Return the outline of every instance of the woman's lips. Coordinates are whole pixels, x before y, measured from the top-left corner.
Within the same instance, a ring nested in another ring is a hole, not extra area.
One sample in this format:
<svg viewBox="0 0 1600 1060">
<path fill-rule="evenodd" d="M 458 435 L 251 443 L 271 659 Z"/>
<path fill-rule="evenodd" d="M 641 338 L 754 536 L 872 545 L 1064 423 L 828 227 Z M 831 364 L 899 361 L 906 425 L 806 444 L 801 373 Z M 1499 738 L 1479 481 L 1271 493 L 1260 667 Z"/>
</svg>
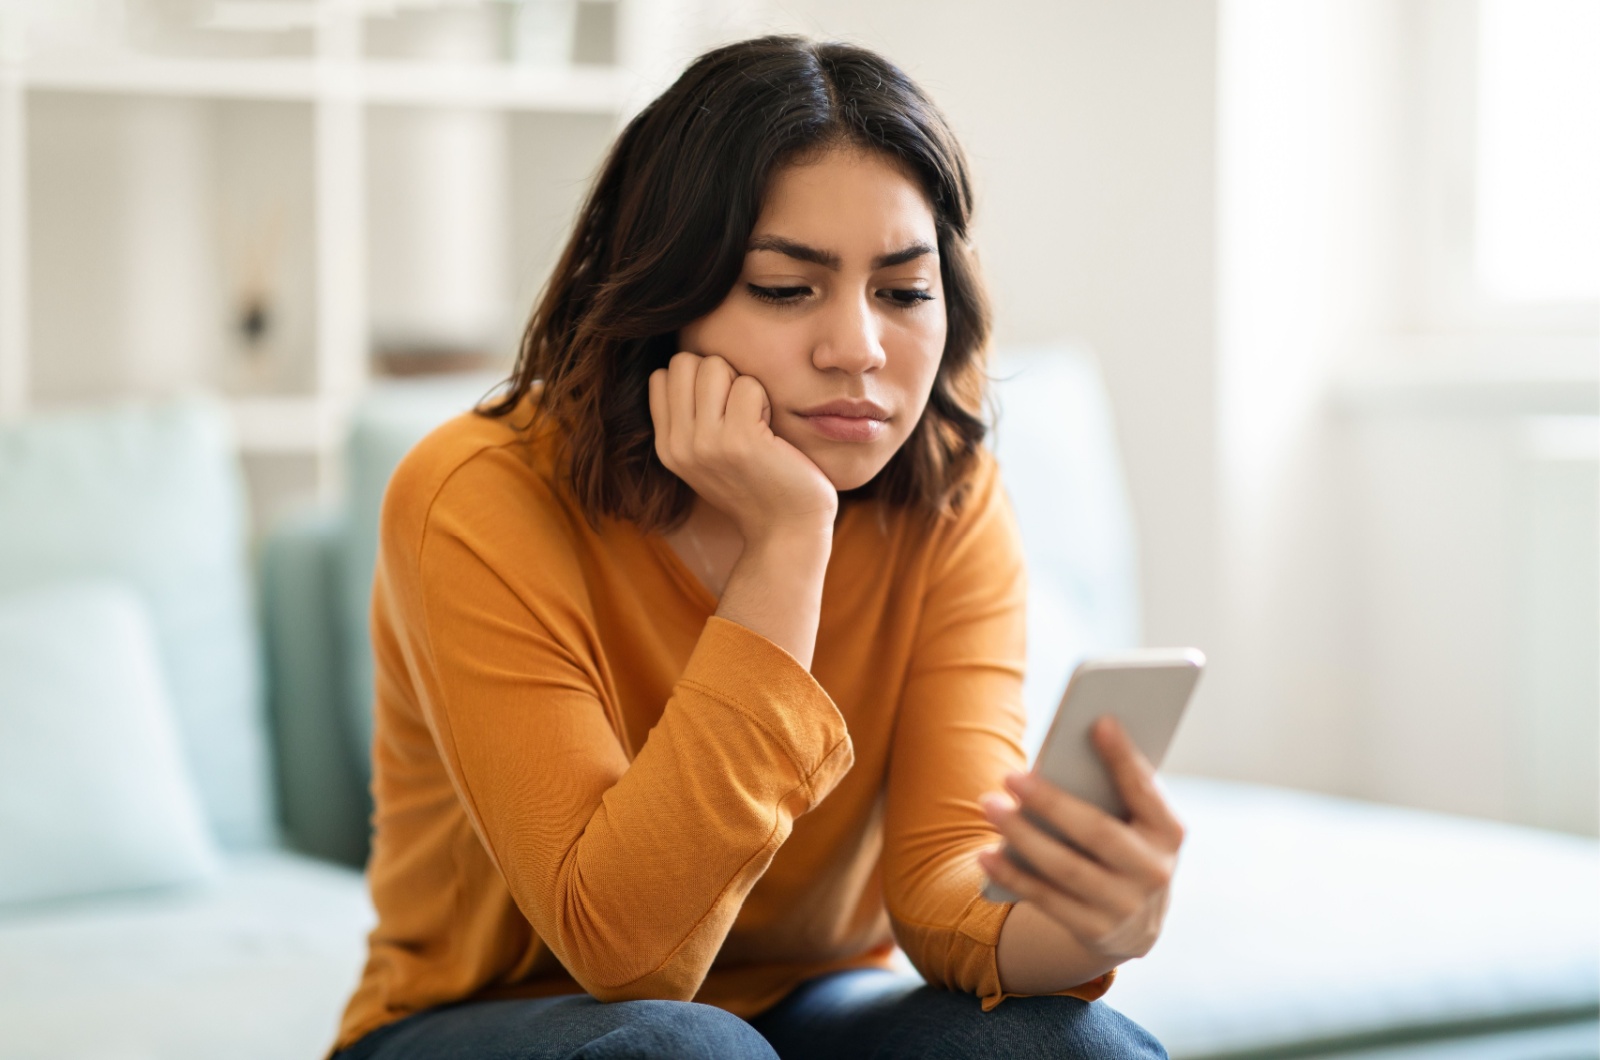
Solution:
<svg viewBox="0 0 1600 1060">
<path fill-rule="evenodd" d="M 853 443 L 868 443 L 881 439 L 887 431 L 888 411 L 874 401 L 862 398 L 837 398 L 797 412 L 817 433 L 830 440 Z"/>
<path fill-rule="evenodd" d="M 876 441 L 883 437 L 887 429 L 887 422 L 882 419 L 864 416 L 827 415 L 804 415 L 800 417 L 821 435 L 834 441 L 861 443 Z"/>
</svg>

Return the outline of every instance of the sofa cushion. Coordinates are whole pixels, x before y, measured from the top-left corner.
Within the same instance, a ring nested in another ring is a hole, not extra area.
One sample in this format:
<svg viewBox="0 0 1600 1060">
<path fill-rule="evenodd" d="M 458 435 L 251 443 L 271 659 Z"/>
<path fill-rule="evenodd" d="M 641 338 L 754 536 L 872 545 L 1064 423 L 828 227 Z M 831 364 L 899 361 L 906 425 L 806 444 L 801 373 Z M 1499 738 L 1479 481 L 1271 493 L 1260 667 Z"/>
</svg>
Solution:
<svg viewBox="0 0 1600 1060">
<path fill-rule="evenodd" d="M 367 645 L 347 645 L 342 637 L 338 572 L 346 519 L 334 510 L 315 508 L 299 512 L 277 524 L 260 549 L 261 618 L 270 674 L 269 696 L 282 827 L 285 840 L 297 851 L 358 867 L 367 860 L 372 803 L 366 783 L 367 771 L 358 765 L 367 758 L 366 748 L 353 746 L 344 698 L 349 660 Z"/>
<path fill-rule="evenodd" d="M 475 406 L 501 380 L 501 376 L 472 373 L 430 378 L 386 380 L 375 383 L 356 410 L 346 453 L 347 523 L 340 559 L 340 616 L 344 643 L 350 646 L 345 674 L 345 698 L 352 745 L 363 777 L 369 773 L 373 721 L 373 671 L 369 619 L 382 499 L 393 471 L 405 454 L 432 429 Z"/>
<path fill-rule="evenodd" d="M 227 844 L 254 844 L 271 837 L 273 829 L 257 639 L 248 579 L 242 483 L 222 410 L 213 403 L 193 399 L 152 406 L 132 405 L 45 415 L 0 427 L 0 594 L 78 577 L 106 577 L 131 584 L 149 609 L 188 759 L 216 834 Z"/>
<path fill-rule="evenodd" d="M 1120 463 L 1109 401 L 1094 357 L 1083 347 L 1068 345 L 1006 348 L 990 366 L 999 417 L 991 440 L 1018 523 L 1028 569 L 1027 665 L 1023 696 L 1029 717 L 1025 746 L 1031 755 L 1037 751 L 1072 668 L 1086 656 L 1140 645 L 1136 543 L 1131 508 Z"/>
<path fill-rule="evenodd" d="M 1335 1047 L 1489 1031 L 1544 1021 L 1593 1019 L 1600 1006 L 1596 940 L 1600 935 L 1600 844 L 1589 838 L 1264 786 L 1174 776 L 1166 781 L 1172 803 L 1188 829 L 1163 936 L 1149 956 L 1125 965 L 1105 1001 L 1155 1032 L 1174 1057 L 1316 1055 L 1309 1042 Z M 1510 1051 L 1499 1055 L 1583 1055 Z"/>
<path fill-rule="evenodd" d="M 79 583 L 0 597 L 0 905 L 199 881 L 216 870 L 216 853 L 182 751 L 147 613 L 136 594 L 120 585 Z"/>
<path fill-rule="evenodd" d="M 374 920 L 361 874 L 290 854 L 258 851 L 229 856 L 214 883 L 196 891 L 116 896 L 79 909 L 34 909 L 23 915 L 0 915 L 0 1055 L 5 1060 L 57 1060 L 64 1057 L 145 1057 L 166 1060 L 272 1060 L 321 1057 L 332 1044 L 343 1007 L 354 988 L 366 954 L 365 937 Z"/>
</svg>

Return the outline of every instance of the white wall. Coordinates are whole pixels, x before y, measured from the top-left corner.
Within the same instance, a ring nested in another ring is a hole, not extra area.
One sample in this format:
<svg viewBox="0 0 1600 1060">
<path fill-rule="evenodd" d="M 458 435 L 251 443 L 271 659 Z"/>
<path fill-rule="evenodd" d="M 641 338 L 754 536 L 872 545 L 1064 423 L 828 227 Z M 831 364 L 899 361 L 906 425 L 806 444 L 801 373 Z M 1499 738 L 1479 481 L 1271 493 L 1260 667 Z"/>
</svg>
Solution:
<svg viewBox="0 0 1600 1060">
<path fill-rule="evenodd" d="M 1456 171 L 1473 157 L 1459 142 L 1471 120 L 1461 49 L 1472 40 L 1453 0 L 1234 0 L 1176 5 L 1151 3 L 772 0 L 721 26 L 721 37 L 774 28 L 858 40 L 897 61 L 936 98 L 967 148 L 979 179 L 978 242 L 995 296 L 1001 342 L 1080 337 L 1100 354 L 1112 396 L 1140 531 L 1146 642 L 1200 644 L 1213 664 L 1169 761 L 1173 768 L 1594 832 L 1595 585 L 1559 572 L 1587 570 L 1581 541 L 1594 537 L 1592 457 L 1535 458 L 1525 440 L 1541 414 L 1594 414 L 1594 371 L 1562 360 L 1549 383 L 1516 389 L 1535 356 L 1514 336 L 1478 381 L 1463 337 L 1443 334 L 1444 359 L 1416 355 L 1439 344 L 1439 276 L 1463 271 L 1438 255 L 1470 244 Z M 1543 559 L 1551 541 L 1566 541 L 1563 559 Z"/>
<path fill-rule="evenodd" d="M 1471 35 L 1455 8 L 1429 0 L 1224 0 L 1221 19 L 1219 392 L 1223 635 L 1212 690 L 1223 699 L 1212 766 L 1232 774 L 1399 803 L 1594 833 L 1597 827 L 1597 596 L 1593 575 L 1595 459 L 1600 450 L 1593 327 L 1566 343 L 1512 330 L 1487 343 L 1465 316 L 1439 312 L 1441 276 L 1457 280 L 1456 299 L 1469 297 L 1471 234 L 1459 219 L 1471 213 L 1470 145 L 1472 96 L 1444 76 L 1471 62 Z M 1587 416 L 1572 432 L 1594 440 L 1548 460 L 1525 440 L 1543 416 Z"/>
<path fill-rule="evenodd" d="M 1210 679 L 1220 702 L 1208 765 L 1232 775 L 1359 794 L 1357 708 L 1367 693 L 1360 635 L 1359 565 L 1349 545 L 1352 525 L 1343 476 L 1343 438 L 1325 399 L 1330 380 L 1350 354 L 1395 327 L 1404 240 L 1397 219 L 1404 110 L 1395 106 L 1405 65 L 1403 25 L 1391 0 L 1225 0 L 1221 7 L 1219 103 L 1219 460 L 1223 634 Z"/>
</svg>

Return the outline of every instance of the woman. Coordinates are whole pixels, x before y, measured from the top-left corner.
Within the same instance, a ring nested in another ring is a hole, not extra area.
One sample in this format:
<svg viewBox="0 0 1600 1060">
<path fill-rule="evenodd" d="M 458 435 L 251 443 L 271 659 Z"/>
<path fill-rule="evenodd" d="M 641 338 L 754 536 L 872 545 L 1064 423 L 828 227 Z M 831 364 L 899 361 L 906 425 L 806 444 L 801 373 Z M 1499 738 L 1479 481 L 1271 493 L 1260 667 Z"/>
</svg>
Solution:
<svg viewBox="0 0 1600 1060">
<path fill-rule="evenodd" d="M 982 437 L 987 308 L 967 238 L 971 199 L 964 159 L 941 117 L 899 69 L 859 47 L 766 37 L 707 53 L 619 137 L 526 334 L 516 370 L 500 400 L 437 429 L 402 462 L 386 495 L 372 622 L 377 668 L 376 833 L 369 877 L 380 920 L 336 1044 L 342 1058 L 537 1057 L 1162 1056 L 1159 1044 L 1101 1003 L 1119 962 L 1147 953 L 1160 928 L 1181 835 L 1143 760 L 1113 725 L 1096 736 L 1135 816 L 1126 824 L 1021 775 L 1024 580 L 1015 528 Z M 986 871 L 1024 900 L 1000 905 L 980 897 Z M 1028 874 L 993 850 L 1003 835 L 1038 869 Z M 1027 822 L 1002 784 L 1078 849 Z M 890 968 L 896 940 L 929 984 Z"/>
</svg>

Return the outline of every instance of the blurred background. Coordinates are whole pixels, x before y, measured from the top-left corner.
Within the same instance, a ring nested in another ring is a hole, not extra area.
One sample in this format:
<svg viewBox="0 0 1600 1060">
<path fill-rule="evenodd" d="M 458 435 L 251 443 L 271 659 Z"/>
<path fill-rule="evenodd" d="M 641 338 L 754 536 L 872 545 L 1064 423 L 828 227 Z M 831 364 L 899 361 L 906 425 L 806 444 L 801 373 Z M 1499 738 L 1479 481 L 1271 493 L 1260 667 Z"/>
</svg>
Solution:
<svg viewBox="0 0 1600 1060">
<path fill-rule="evenodd" d="M 1600 828 L 1600 529 L 1600 62 L 1600 4 L 1579 0 L 1044 0 L 978 5 L 950 0 L 534 0 L 472 3 L 281 0 L 0 1 L 0 414 L 8 418 L 201 388 L 224 396 L 244 455 L 255 530 L 343 487 L 341 454 L 351 409 L 378 379 L 504 368 L 591 176 L 620 124 L 705 46 L 771 29 L 856 40 L 897 60 L 943 107 L 970 154 L 979 186 L 978 245 L 995 295 L 1000 346 L 1073 339 L 1094 352 L 1107 384 L 1137 528 L 1143 641 L 1203 646 L 1213 663 L 1169 762 L 1183 772 L 1272 783 L 1595 835 Z"/>
<path fill-rule="evenodd" d="M 1030 564 L 1028 704 L 1035 747 L 1074 658 L 1131 644 L 1200 646 L 1211 664 L 1168 758 L 1169 792 L 1189 831 L 1161 943 L 1120 971 L 1110 1002 L 1155 1032 L 1178 1060 L 1595 1060 L 1600 1054 L 1600 355 L 1600 0 L 5 0 L 0 0 L 0 1060 L 121 1057 L 313 1057 L 326 1048 L 366 953 L 372 677 L 367 622 L 381 492 L 405 449 L 500 378 L 610 140 L 699 51 L 769 30 L 856 40 L 900 63 L 942 106 L 970 155 L 978 187 L 977 245 L 996 301 L 1000 452 Z"/>
</svg>

